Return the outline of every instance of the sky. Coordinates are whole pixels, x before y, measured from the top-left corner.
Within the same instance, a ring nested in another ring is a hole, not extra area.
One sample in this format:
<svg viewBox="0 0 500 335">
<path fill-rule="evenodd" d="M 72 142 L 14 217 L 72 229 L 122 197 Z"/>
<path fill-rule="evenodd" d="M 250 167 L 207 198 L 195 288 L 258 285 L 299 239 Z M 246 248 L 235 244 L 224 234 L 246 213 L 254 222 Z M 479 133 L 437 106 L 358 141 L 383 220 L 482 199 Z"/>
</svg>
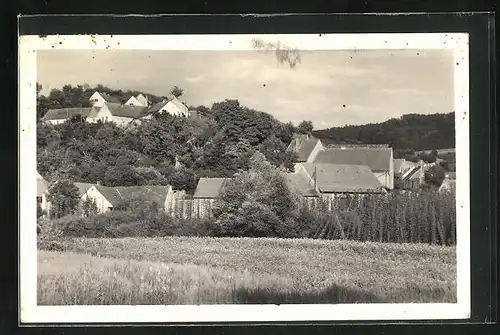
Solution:
<svg viewBox="0 0 500 335">
<path fill-rule="evenodd" d="M 280 121 L 298 123 L 303 120 L 312 120 L 315 129 L 323 129 L 336 126 L 355 125 L 380 122 L 412 113 L 427 114 L 452 112 L 454 108 L 453 75 L 453 53 L 448 50 L 326 50 L 300 51 L 302 62 L 293 69 L 284 64 L 279 64 L 274 54 L 257 51 L 198 51 L 138 50 L 39 50 L 37 58 L 37 81 L 44 86 L 41 94 L 48 94 L 52 88 L 61 88 L 64 84 L 94 86 L 101 84 L 116 89 L 142 91 L 164 97 L 175 84 L 186 91 L 180 99 L 188 105 L 210 107 L 213 103 L 227 99 L 238 99 L 243 106 L 271 114 Z"/>
</svg>

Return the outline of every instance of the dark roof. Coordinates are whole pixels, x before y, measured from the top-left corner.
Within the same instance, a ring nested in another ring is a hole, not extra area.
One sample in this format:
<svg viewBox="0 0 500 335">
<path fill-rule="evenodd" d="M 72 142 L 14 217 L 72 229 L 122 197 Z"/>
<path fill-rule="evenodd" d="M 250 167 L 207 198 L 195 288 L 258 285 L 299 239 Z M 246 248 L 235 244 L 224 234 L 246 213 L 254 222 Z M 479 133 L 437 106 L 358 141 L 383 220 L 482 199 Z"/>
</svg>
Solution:
<svg viewBox="0 0 500 335">
<path fill-rule="evenodd" d="M 161 109 L 169 102 L 167 101 L 161 101 L 163 102 L 159 102 L 153 105 L 149 110 L 150 113 L 158 112 Z"/>
<path fill-rule="evenodd" d="M 106 106 L 107 104 L 109 110 L 113 116 L 121 117 L 134 118 L 139 118 L 144 116 L 148 114 L 148 108 L 143 106 L 138 106 L 124 105 L 113 103 L 107 103 Z"/>
<path fill-rule="evenodd" d="M 100 92 L 98 92 L 104 99 L 106 102 L 111 103 L 116 103 L 121 104 L 121 101 L 117 98 L 110 95 L 106 93 Z"/>
<path fill-rule="evenodd" d="M 77 188 L 79 192 L 80 197 L 82 197 L 87 191 L 89 189 L 96 184 L 90 183 L 82 183 L 76 182 L 74 183 L 73 183 Z"/>
<path fill-rule="evenodd" d="M 170 186 L 142 186 L 120 187 L 108 187 L 101 185 L 95 185 L 98 191 L 114 206 L 120 203 L 121 201 L 130 200 L 134 198 L 140 197 L 147 201 L 152 201 L 157 203 L 162 206 L 164 205 L 165 201 L 170 189 Z"/>
<path fill-rule="evenodd" d="M 312 137 L 310 138 L 306 135 L 299 135 L 294 138 L 288 146 L 287 150 L 292 150 L 296 152 L 298 156 L 297 161 L 300 162 L 305 162 L 308 158 L 319 141 L 320 140 Z"/>
<path fill-rule="evenodd" d="M 338 164 L 304 163 L 303 166 L 313 181 L 316 172 L 316 181 L 318 189 L 322 192 L 331 193 L 341 192 L 356 193 L 381 193 L 385 192 L 380 182 L 367 165 L 344 165 Z"/>
<path fill-rule="evenodd" d="M 309 196 L 319 196 L 319 194 L 314 188 L 308 177 L 307 177 L 301 173 L 287 173 L 286 176 L 287 181 L 289 186 L 296 189 L 296 190 L 300 192 L 301 195 L 306 197 Z"/>
<path fill-rule="evenodd" d="M 350 148 L 346 149 L 336 148 L 327 148 L 319 152 L 314 161 L 314 163 L 344 164 L 349 165 L 368 165 L 372 171 L 389 171 L 392 158 L 392 148 Z"/>
<path fill-rule="evenodd" d="M 54 120 L 61 120 L 70 118 L 74 116 L 82 116 L 87 117 L 92 109 L 90 107 L 86 108 L 79 107 L 81 108 L 69 108 L 53 109 L 49 109 L 45 115 L 42 118 L 43 121 Z"/>
<path fill-rule="evenodd" d="M 199 182 L 198 182 L 196 190 L 192 198 L 217 198 L 219 195 L 222 188 L 225 184 L 231 178 L 200 178 Z"/>
</svg>

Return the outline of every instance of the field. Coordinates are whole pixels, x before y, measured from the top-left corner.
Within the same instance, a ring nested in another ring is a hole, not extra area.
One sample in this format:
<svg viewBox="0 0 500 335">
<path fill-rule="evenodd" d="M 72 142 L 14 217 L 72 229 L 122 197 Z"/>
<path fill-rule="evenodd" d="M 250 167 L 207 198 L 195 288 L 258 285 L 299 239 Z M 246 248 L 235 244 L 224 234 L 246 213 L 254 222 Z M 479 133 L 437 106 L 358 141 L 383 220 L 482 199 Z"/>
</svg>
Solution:
<svg viewBox="0 0 500 335">
<path fill-rule="evenodd" d="M 60 252 L 40 250 L 38 254 L 38 303 L 42 305 L 83 304 L 202 304 L 283 303 L 350 303 L 373 302 L 456 302 L 456 257 L 455 248 L 422 244 L 400 244 L 328 240 L 252 238 L 166 237 L 162 238 L 140 238 L 100 239 L 80 238 L 66 239 L 62 242 L 64 251 Z"/>
</svg>

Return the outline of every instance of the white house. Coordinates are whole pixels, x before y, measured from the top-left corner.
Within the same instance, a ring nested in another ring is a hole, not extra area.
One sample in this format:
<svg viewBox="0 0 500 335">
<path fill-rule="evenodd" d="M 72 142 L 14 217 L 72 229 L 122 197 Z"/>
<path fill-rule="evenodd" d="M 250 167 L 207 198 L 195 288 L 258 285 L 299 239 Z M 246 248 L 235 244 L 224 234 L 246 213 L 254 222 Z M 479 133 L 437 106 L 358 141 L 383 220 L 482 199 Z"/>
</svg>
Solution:
<svg viewBox="0 0 500 335">
<path fill-rule="evenodd" d="M 104 213 L 113 210 L 120 202 L 139 198 L 147 201 L 151 201 L 156 203 L 164 210 L 170 207 L 170 203 L 172 200 L 172 195 L 173 191 L 171 186 L 154 186 L 150 185 L 144 186 L 116 187 L 108 187 L 101 185 L 94 185 L 82 196 L 82 200 L 90 199 L 94 202 L 99 213 Z"/>
<path fill-rule="evenodd" d="M 80 117 L 83 121 L 83 118 L 87 118 L 91 113 L 94 108 L 89 108 L 91 107 L 85 108 L 80 107 L 78 108 L 68 108 L 52 109 L 48 110 L 46 114 L 41 118 L 41 121 L 55 125 L 63 123 L 73 117 Z"/>
<path fill-rule="evenodd" d="M 89 99 L 89 102 L 93 105 L 91 106 L 99 107 L 106 103 L 116 103 L 121 104 L 120 100 L 105 93 L 96 91 Z"/>
<path fill-rule="evenodd" d="M 150 104 L 150 103 L 147 97 L 141 94 L 139 94 L 139 95 L 135 97 L 137 101 L 142 105 L 140 106 L 149 106 Z"/>
<path fill-rule="evenodd" d="M 148 107 L 138 106 L 124 105 L 112 103 L 105 103 L 99 108 L 93 109 L 91 113 L 87 117 L 88 122 L 96 122 L 100 120 L 102 122 L 113 122 L 119 126 L 126 126 L 133 121 L 139 120 L 143 118 L 147 118 L 148 114 Z"/>
<path fill-rule="evenodd" d="M 138 106 L 145 106 L 140 102 L 139 102 L 137 98 L 133 96 L 129 98 L 125 104 L 125 105 Z"/>
<path fill-rule="evenodd" d="M 187 107 L 179 100 L 174 96 L 170 96 L 168 100 L 165 100 L 154 105 L 150 108 L 149 113 L 168 113 L 172 115 L 177 116 L 189 117 L 189 112 Z"/>
<path fill-rule="evenodd" d="M 442 183 L 438 190 L 439 192 L 444 193 L 451 193 L 455 194 L 456 192 L 456 173 L 454 172 L 450 172 L 446 174 L 445 178 Z"/>
</svg>

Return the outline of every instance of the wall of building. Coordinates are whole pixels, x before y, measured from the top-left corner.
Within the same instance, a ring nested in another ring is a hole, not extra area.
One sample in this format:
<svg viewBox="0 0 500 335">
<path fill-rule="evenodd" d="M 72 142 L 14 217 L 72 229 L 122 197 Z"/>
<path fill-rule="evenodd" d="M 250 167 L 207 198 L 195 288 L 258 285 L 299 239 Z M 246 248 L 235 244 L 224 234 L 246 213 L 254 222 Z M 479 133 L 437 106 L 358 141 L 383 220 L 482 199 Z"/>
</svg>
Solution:
<svg viewBox="0 0 500 335">
<path fill-rule="evenodd" d="M 113 206 L 97 189 L 94 185 L 82 196 L 82 200 L 90 199 L 94 201 L 97 207 L 98 214 L 99 213 L 104 213 L 110 210 Z"/>
</svg>

